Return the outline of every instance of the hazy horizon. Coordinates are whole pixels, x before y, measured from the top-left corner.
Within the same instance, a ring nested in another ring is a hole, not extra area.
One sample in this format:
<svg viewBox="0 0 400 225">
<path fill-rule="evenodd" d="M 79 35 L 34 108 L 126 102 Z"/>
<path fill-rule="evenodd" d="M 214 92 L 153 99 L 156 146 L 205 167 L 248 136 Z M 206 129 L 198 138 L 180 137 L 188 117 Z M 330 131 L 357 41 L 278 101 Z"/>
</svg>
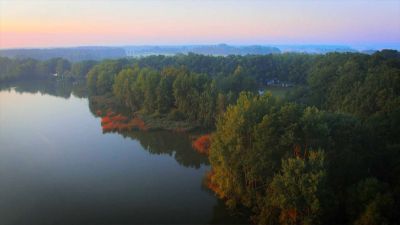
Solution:
<svg viewBox="0 0 400 225">
<path fill-rule="evenodd" d="M 218 43 L 208 43 L 204 44 L 200 43 L 190 44 L 191 43 L 175 44 L 140 44 L 136 44 L 117 44 L 101 45 L 97 44 L 79 45 L 45 46 L 37 46 L 15 47 L 0 47 L 0 50 L 25 49 L 42 49 L 75 48 L 90 48 L 103 47 L 108 48 L 139 47 L 153 47 L 173 47 L 196 46 L 216 46 L 221 44 L 230 46 L 239 47 L 259 46 L 268 47 L 275 47 L 279 48 L 286 47 L 343 47 L 347 47 L 351 49 L 359 51 L 368 50 L 376 50 L 391 49 L 400 50 L 400 43 L 389 44 L 375 45 L 351 45 L 330 43 L 312 44 L 313 43 L 307 44 L 296 43 L 294 44 L 270 44 L 266 43 L 264 44 L 256 43 L 240 44 Z"/>
<path fill-rule="evenodd" d="M 212 45 L 223 43 L 230 45 L 263 45 L 267 46 L 286 45 L 342 45 L 360 49 L 400 48 L 400 1 L 325 1 L 321 2 L 307 1 L 289 1 L 277 2 L 249 1 L 94 1 L 52 1 L 44 0 L 27 2 L 19 1 L 0 0 L 0 48 L 38 48 L 94 46 L 157 45 Z"/>
</svg>

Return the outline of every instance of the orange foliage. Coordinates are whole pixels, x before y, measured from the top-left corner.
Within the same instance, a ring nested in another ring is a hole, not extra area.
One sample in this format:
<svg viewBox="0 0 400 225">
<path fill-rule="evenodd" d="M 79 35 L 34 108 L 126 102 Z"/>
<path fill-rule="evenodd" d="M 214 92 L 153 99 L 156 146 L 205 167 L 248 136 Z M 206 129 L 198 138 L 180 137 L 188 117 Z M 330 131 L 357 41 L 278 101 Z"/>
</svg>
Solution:
<svg viewBox="0 0 400 225">
<path fill-rule="evenodd" d="M 116 130 L 117 127 L 116 124 L 115 124 L 111 122 L 112 123 L 107 123 L 102 125 L 103 132 L 108 132 Z"/>
<path fill-rule="evenodd" d="M 301 146 L 297 144 L 294 146 L 294 153 L 295 157 L 301 157 Z"/>
<path fill-rule="evenodd" d="M 290 221 L 292 225 L 293 224 L 297 224 L 298 216 L 298 211 L 295 209 L 283 209 L 281 212 L 280 216 L 280 220 L 283 221 Z"/>
<path fill-rule="evenodd" d="M 294 221 L 298 220 L 297 219 L 297 210 L 295 209 L 291 209 L 287 211 L 287 214 L 289 217 L 290 218 Z"/>
<path fill-rule="evenodd" d="M 109 111 L 108 113 L 107 111 L 107 116 L 102 117 L 101 122 L 103 132 L 123 131 L 127 131 L 131 130 L 135 128 L 142 130 L 146 130 L 148 129 L 143 120 L 140 119 L 136 117 L 129 121 L 128 117 L 122 116 L 121 114 L 117 115 L 116 116 L 114 112 Z"/>
<path fill-rule="evenodd" d="M 210 135 L 206 134 L 206 135 L 201 136 L 195 140 L 192 144 L 193 148 L 198 152 L 202 154 L 209 155 L 209 151 L 211 144 L 211 142 Z"/>
<path fill-rule="evenodd" d="M 304 153 L 302 150 L 301 146 L 297 144 L 294 147 L 293 153 L 294 151 L 294 156 L 298 158 L 304 159 L 306 158 L 308 153 L 307 154 L 307 149 L 305 145 L 304 149 Z"/>
<path fill-rule="evenodd" d="M 112 122 L 110 118 L 111 117 L 106 116 L 104 117 L 102 117 L 101 122 L 102 126 L 104 124 L 108 124 Z"/>
<path fill-rule="evenodd" d="M 215 175 L 214 171 L 210 170 L 212 171 L 210 171 L 206 173 L 205 182 L 208 188 L 219 196 L 221 197 L 223 196 L 222 193 L 221 189 L 215 184 L 212 181 L 214 175 Z"/>
</svg>

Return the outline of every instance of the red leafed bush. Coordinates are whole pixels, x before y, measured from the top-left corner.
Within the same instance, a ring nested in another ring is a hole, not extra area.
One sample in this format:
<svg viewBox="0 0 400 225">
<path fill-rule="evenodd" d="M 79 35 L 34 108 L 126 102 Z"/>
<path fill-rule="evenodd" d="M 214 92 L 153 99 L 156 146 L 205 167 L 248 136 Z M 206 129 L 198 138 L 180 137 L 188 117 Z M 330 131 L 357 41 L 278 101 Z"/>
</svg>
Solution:
<svg viewBox="0 0 400 225">
<path fill-rule="evenodd" d="M 116 124 L 112 123 L 107 123 L 109 124 L 105 124 L 102 126 L 103 132 L 110 132 L 116 130 L 117 128 Z"/>
<path fill-rule="evenodd" d="M 103 132 L 113 132 L 118 131 L 120 132 L 125 131 L 129 131 L 135 128 L 141 130 L 148 130 L 148 128 L 144 122 L 144 121 L 137 117 L 132 118 L 134 119 L 129 120 L 129 118 L 120 114 L 116 114 L 116 113 L 110 110 L 108 110 L 106 114 L 106 116 L 102 117 L 101 122 Z"/>
<path fill-rule="evenodd" d="M 215 175 L 214 171 L 210 170 L 212 171 L 207 172 L 205 178 L 205 180 L 203 182 L 205 181 L 205 185 L 211 190 L 219 196 L 221 197 L 224 196 L 222 191 L 217 185 L 213 183 L 214 175 Z"/>
<path fill-rule="evenodd" d="M 110 118 L 111 117 L 106 116 L 104 117 L 102 117 L 101 122 L 102 125 L 111 123 L 112 122 Z"/>
<path fill-rule="evenodd" d="M 209 151 L 211 144 L 210 134 L 209 136 L 208 134 L 206 135 L 201 136 L 194 141 L 192 145 L 195 150 L 202 154 L 209 155 Z"/>
</svg>

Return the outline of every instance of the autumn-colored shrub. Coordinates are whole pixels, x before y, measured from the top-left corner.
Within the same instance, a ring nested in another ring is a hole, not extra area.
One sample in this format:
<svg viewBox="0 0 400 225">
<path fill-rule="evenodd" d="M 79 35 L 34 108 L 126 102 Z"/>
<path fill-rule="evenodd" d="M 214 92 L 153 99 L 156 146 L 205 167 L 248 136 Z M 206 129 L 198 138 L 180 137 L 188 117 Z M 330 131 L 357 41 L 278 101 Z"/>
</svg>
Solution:
<svg viewBox="0 0 400 225">
<path fill-rule="evenodd" d="M 103 132 L 107 132 L 116 131 L 114 130 L 118 127 L 113 123 L 107 123 L 102 125 Z"/>
<path fill-rule="evenodd" d="M 107 111 L 107 116 L 102 117 L 101 122 L 103 132 L 110 132 L 119 131 L 119 132 L 132 130 L 132 129 L 136 128 L 140 130 L 148 130 L 148 128 L 145 124 L 144 121 L 137 117 L 134 118 L 130 120 L 125 116 L 120 115 L 122 114 L 115 115 L 115 113 L 110 111 L 108 113 Z M 114 115 L 116 116 L 111 116 Z"/>
<path fill-rule="evenodd" d="M 110 118 L 111 117 L 106 116 L 104 117 L 102 117 L 101 122 L 102 125 L 111 123 L 112 122 Z"/>
<path fill-rule="evenodd" d="M 96 113 L 97 116 L 102 116 L 102 111 L 101 110 L 97 110 Z"/>
<path fill-rule="evenodd" d="M 218 185 L 215 185 L 212 181 L 215 174 L 214 171 L 210 170 L 212 171 L 207 172 L 206 175 L 205 179 L 205 183 L 208 188 L 219 196 L 221 197 L 223 196 L 222 194 L 222 190 L 218 188 Z"/>
<path fill-rule="evenodd" d="M 209 155 L 209 151 L 211 144 L 210 134 L 209 136 L 208 134 L 206 135 L 201 136 L 194 141 L 192 145 L 195 150 L 202 154 Z"/>
</svg>

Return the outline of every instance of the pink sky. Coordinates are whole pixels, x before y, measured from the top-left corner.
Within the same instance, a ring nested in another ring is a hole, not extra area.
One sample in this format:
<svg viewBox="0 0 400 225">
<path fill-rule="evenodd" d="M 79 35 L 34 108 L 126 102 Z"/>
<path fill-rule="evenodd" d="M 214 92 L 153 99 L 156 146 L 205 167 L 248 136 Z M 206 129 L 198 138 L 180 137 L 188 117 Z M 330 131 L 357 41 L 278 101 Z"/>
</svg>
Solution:
<svg viewBox="0 0 400 225">
<path fill-rule="evenodd" d="M 373 46 L 399 44 L 400 36 L 400 1 L 276 1 L 130 1 L 60 0 L 50 1 L 0 0 L 0 48 L 73 46 L 88 45 L 162 44 L 208 44 L 212 43 L 245 44 L 332 44 L 369 45 Z"/>
</svg>

